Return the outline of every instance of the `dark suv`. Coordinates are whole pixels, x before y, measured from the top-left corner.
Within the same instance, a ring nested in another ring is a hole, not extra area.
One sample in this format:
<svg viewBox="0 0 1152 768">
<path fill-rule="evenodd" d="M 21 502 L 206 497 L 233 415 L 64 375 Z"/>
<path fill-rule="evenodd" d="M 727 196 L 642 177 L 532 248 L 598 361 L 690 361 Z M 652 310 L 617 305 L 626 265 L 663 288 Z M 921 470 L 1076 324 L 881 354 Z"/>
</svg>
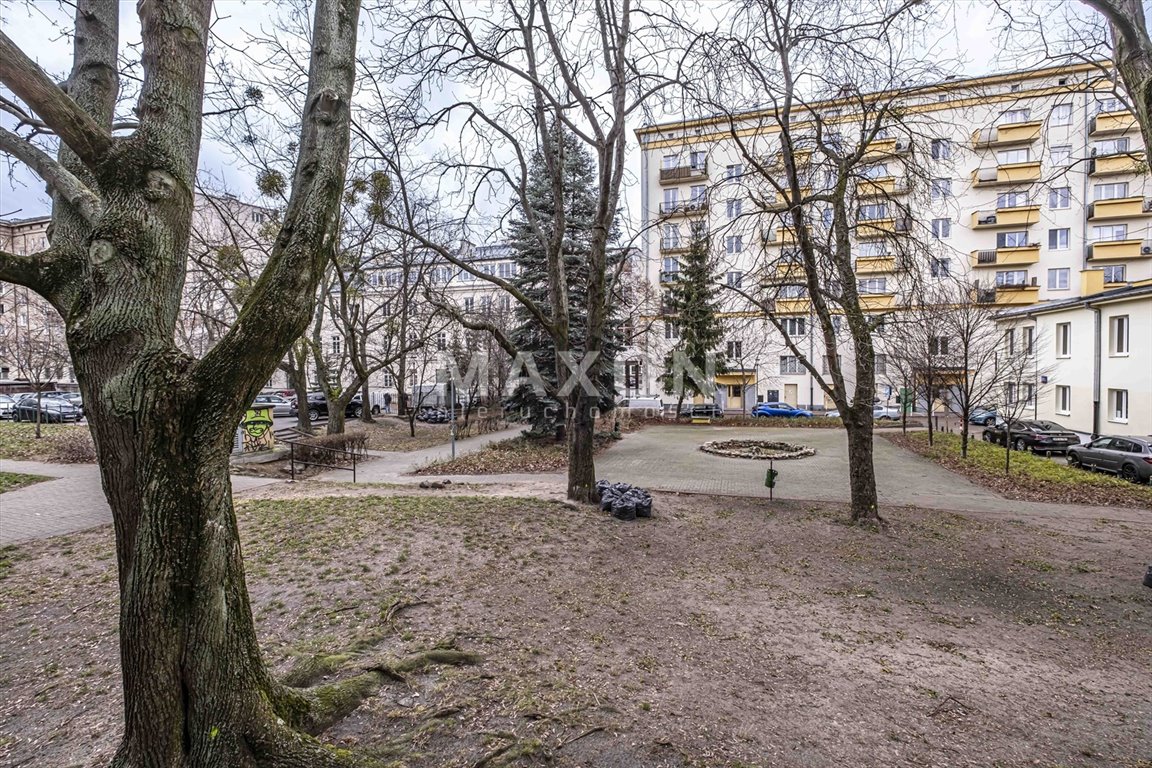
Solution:
<svg viewBox="0 0 1152 768">
<path fill-rule="evenodd" d="M 718 405 L 714 403 L 706 404 L 695 404 L 683 406 L 680 412 L 682 416 L 693 418 L 709 418 L 720 419 L 724 417 L 723 409 Z"/>
<path fill-rule="evenodd" d="M 1055 422 L 1040 420 L 1011 421 L 1010 439 L 1008 433 L 1007 424 L 1002 421 L 985 428 L 983 432 L 983 440 L 1007 446 L 1009 438 L 1013 449 L 1021 451 L 1027 450 L 1045 453 L 1065 453 L 1069 448 L 1080 445 L 1080 436 Z"/>
<path fill-rule="evenodd" d="M 315 421 L 322 417 L 326 418 L 329 414 L 327 401 L 323 392 L 314 392 L 307 395 L 307 410 L 310 421 Z M 345 408 L 345 418 L 359 418 L 363 413 L 362 398 L 361 394 L 356 394 Z"/>
</svg>

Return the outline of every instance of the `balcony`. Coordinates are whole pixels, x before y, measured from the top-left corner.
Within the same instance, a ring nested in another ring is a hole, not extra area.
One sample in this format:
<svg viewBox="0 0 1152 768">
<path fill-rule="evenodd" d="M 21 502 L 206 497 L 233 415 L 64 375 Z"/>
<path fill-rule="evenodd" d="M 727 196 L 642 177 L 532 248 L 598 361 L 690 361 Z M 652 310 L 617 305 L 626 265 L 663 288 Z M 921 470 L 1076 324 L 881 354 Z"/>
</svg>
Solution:
<svg viewBox="0 0 1152 768">
<path fill-rule="evenodd" d="M 866 161 L 872 161 L 890 157 L 906 155 L 912 151 L 912 142 L 908 139 L 884 138 L 882 139 L 874 139 L 869 145 L 862 159 Z"/>
<path fill-rule="evenodd" d="M 1012 284 L 1008 285 L 1001 285 L 994 288 L 976 288 L 974 297 L 977 304 L 1004 306 L 1027 305 L 1037 303 L 1039 295 L 1039 286 L 1030 284 Z"/>
<path fill-rule="evenodd" d="M 971 229 L 1017 228 L 1031 226 L 1039 221 L 1039 206 L 1021 206 L 1016 207 L 977 211 L 972 214 Z"/>
<path fill-rule="evenodd" d="M 762 234 L 762 240 L 764 244 L 774 246 L 781 245 L 794 244 L 797 242 L 795 233 L 791 228 L 784 227 L 765 230 Z"/>
<path fill-rule="evenodd" d="M 889 176 L 881 178 L 860 180 L 856 185 L 857 198 L 873 198 L 906 195 L 909 189 L 907 180 Z"/>
<path fill-rule="evenodd" d="M 1038 121 L 1029 121 L 1029 122 L 998 125 L 993 128 L 987 128 L 974 131 L 972 135 L 972 143 L 974 148 L 1002 147 L 1029 144 L 1037 140 L 1040 136 L 1042 123 Z"/>
<path fill-rule="evenodd" d="M 706 213 L 708 210 L 708 201 L 705 199 L 692 199 L 670 202 L 661 202 L 659 211 L 661 215 L 665 217 L 670 217 Z"/>
<path fill-rule="evenodd" d="M 661 271 L 659 275 L 659 282 L 662 284 L 670 284 L 679 281 L 679 270 L 674 270 L 672 271 Z"/>
<path fill-rule="evenodd" d="M 1138 218 L 1144 216 L 1152 215 L 1152 200 L 1141 197 L 1130 197 L 1106 200 L 1101 200 L 1088 204 L 1088 220 L 1092 222 L 1116 219 Z"/>
<path fill-rule="evenodd" d="M 1089 130 L 1091 136 L 1096 136 L 1120 134 L 1136 129 L 1137 125 L 1136 117 L 1130 112 L 1125 110 L 1110 112 L 1102 112 L 1091 118 Z"/>
<path fill-rule="evenodd" d="M 766 282 L 776 284 L 806 280 L 806 275 L 803 264 L 797 262 L 779 261 L 767 267 L 765 276 Z"/>
<path fill-rule="evenodd" d="M 862 240 L 870 240 L 910 232 L 911 222 L 906 216 L 897 218 L 888 218 L 865 220 L 858 221 L 856 225 L 856 238 Z"/>
<path fill-rule="evenodd" d="M 660 254 L 680 254 L 688 252 L 691 248 L 691 239 L 677 239 L 661 238 L 660 243 Z"/>
<path fill-rule="evenodd" d="M 1144 151 L 1095 156 L 1090 159 L 1088 172 L 1090 176 L 1099 176 L 1143 173 L 1147 171 Z"/>
<path fill-rule="evenodd" d="M 673 184 L 691 180 L 706 179 L 708 175 L 708 171 L 707 162 L 700 164 L 692 164 L 660 169 L 659 182 L 662 184 Z"/>
<path fill-rule="evenodd" d="M 1039 263 L 1040 257 L 1040 247 L 1039 243 L 1024 246 L 971 251 L 970 263 L 973 268 L 996 267 L 1014 265 L 1027 265 Z"/>
<path fill-rule="evenodd" d="M 1019 163 L 1012 163 L 989 168 L 981 168 L 972 172 L 972 186 L 977 187 L 989 187 L 1003 185 L 1021 184 L 1035 182 L 1041 180 L 1041 164 L 1038 160 Z"/>
<path fill-rule="evenodd" d="M 808 298 L 777 298 L 772 302 L 774 313 L 784 315 L 795 315 L 808 314 L 811 310 L 811 300 Z"/>
<path fill-rule="evenodd" d="M 792 195 L 789 191 L 784 193 L 773 193 L 770 197 L 766 196 L 762 203 L 762 210 L 769 212 L 783 212 L 788 210 L 794 206 Z M 811 194 L 811 188 L 807 187 L 801 187 L 799 191 L 799 196 L 796 200 L 801 201 Z"/>
<path fill-rule="evenodd" d="M 1140 259 L 1152 258 L 1152 240 L 1125 240 L 1101 241 L 1088 244 L 1087 260 L 1095 262 L 1102 261 Z"/>
<path fill-rule="evenodd" d="M 855 262 L 855 273 L 858 275 L 877 274 L 886 274 L 896 272 L 896 260 L 894 256 L 888 255 L 887 256 L 865 257 L 858 257 Z"/>
<path fill-rule="evenodd" d="M 895 293 L 863 293 L 858 295 L 861 308 L 866 311 L 873 311 L 886 310 L 894 308 L 896 304 L 896 297 Z"/>
</svg>

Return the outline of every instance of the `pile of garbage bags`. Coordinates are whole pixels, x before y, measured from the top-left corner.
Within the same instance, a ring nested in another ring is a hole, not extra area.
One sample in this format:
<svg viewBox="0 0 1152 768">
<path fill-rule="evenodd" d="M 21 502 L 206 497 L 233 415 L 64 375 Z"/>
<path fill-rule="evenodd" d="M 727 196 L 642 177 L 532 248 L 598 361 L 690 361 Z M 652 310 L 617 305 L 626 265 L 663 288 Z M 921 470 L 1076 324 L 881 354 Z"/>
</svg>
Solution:
<svg viewBox="0 0 1152 768">
<path fill-rule="evenodd" d="M 649 518 L 652 514 L 652 499 L 650 494 L 647 490 L 633 486 L 627 483 L 611 483 L 605 480 L 597 481 L 596 487 L 599 499 L 600 510 L 608 512 L 618 519 L 623 520 L 633 520 L 638 517 Z"/>
</svg>

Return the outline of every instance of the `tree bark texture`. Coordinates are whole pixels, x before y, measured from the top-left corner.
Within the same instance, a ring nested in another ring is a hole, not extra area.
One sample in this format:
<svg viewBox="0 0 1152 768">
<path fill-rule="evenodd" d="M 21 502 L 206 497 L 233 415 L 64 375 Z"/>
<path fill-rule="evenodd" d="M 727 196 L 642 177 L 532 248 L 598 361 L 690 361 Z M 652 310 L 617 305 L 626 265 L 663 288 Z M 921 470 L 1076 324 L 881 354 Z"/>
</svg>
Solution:
<svg viewBox="0 0 1152 768">
<path fill-rule="evenodd" d="M 844 421 L 847 428 L 850 489 L 852 516 L 854 522 L 880 521 L 877 489 L 874 465 L 873 423 L 871 416 L 871 404 L 868 404 L 868 414 L 853 413 Z"/>
</svg>

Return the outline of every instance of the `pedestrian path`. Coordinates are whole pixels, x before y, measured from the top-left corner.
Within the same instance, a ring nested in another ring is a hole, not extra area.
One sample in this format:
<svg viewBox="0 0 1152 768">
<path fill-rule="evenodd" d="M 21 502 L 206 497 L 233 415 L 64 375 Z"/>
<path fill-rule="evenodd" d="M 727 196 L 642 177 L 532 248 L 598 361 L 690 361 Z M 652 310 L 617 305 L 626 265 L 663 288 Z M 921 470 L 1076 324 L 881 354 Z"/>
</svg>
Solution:
<svg viewBox="0 0 1152 768">
<path fill-rule="evenodd" d="M 55 478 L 0 495 L 0 546 L 84 530 L 113 522 L 112 515 L 104 495 L 98 468 L 95 464 L 68 465 L 29 461 L 0 460 L 0 471 L 48 476 Z M 276 479 L 233 475 L 231 479 L 234 492 L 282 481 Z"/>
<path fill-rule="evenodd" d="M 367 451 L 372 460 L 357 465 L 357 481 L 365 483 L 388 483 L 419 482 L 425 478 L 409 475 L 413 471 L 432 462 L 450 459 L 452 449 L 449 443 L 419 450 L 406 452 Z M 460 456 L 480 450 L 490 444 L 518 436 L 522 431 L 523 427 L 515 427 L 488 434 L 460 439 L 456 443 L 456 455 Z M 349 474 L 342 470 L 333 470 L 317 476 L 317 480 L 345 482 L 349 480 Z M 484 481 L 484 476 L 458 476 L 468 478 L 471 482 Z M 522 476 L 539 479 L 538 474 Z M 504 479 L 511 479 L 506 476 L 500 475 Z"/>
</svg>

